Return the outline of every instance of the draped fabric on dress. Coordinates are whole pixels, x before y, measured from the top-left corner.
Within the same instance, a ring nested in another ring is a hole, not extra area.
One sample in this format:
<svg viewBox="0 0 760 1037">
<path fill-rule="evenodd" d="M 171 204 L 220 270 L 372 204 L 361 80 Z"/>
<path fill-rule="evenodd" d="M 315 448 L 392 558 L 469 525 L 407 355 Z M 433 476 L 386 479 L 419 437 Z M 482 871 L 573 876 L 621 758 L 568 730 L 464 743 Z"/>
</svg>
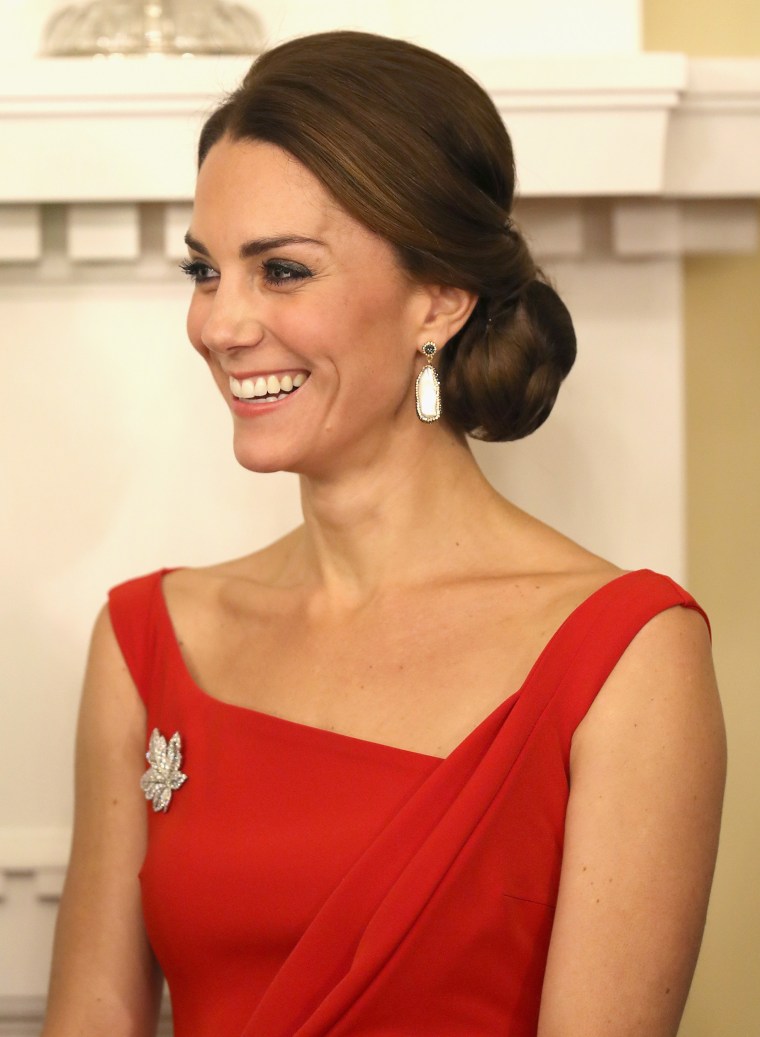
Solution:
<svg viewBox="0 0 760 1037">
<path fill-rule="evenodd" d="M 198 687 L 187 672 L 161 592 L 163 570 L 118 586 L 111 593 L 111 615 L 116 636 L 147 710 L 146 740 L 155 727 L 168 739 L 177 730 L 182 738 L 182 771 L 188 775 L 164 814 L 148 807 L 149 845 L 141 876 L 146 929 L 170 985 L 176 1037 L 534 1037 L 559 883 L 572 735 L 629 642 L 654 615 L 675 605 L 699 609 L 691 597 L 668 578 L 643 570 L 616 578 L 581 604 L 555 634 L 523 683 L 444 760 L 310 727 L 222 702 Z"/>
</svg>

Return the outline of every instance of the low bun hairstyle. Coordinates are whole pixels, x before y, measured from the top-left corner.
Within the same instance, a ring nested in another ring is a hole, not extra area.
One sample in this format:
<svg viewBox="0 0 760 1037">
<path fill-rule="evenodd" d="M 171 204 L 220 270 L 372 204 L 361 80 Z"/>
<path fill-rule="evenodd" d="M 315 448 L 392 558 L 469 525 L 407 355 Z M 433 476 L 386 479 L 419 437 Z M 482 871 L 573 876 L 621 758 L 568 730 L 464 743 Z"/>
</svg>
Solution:
<svg viewBox="0 0 760 1037">
<path fill-rule="evenodd" d="M 439 365 L 444 418 L 455 428 L 485 440 L 513 440 L 529 434 L 545 421 L 575 357 L 575 336 L 569 312 L 535 264 L 524 239 L 509 217 L 514 203 L 515 173 L 512 146 L 500 115 L 484 90 L 458 66 L 434 53 L 407 42 L 360 32 L 336 31 L 291 40 L 259 56 L 240 85 L 208 118 L 199 137 L 198 164 L 221 137 L 267 141 L 288 151 L 320 180 L 346 211 L 393 246 L 401 265 L 416 282 L 463 287 L 479 297 L 467 324 L 441 349 Z"/>
</svg>

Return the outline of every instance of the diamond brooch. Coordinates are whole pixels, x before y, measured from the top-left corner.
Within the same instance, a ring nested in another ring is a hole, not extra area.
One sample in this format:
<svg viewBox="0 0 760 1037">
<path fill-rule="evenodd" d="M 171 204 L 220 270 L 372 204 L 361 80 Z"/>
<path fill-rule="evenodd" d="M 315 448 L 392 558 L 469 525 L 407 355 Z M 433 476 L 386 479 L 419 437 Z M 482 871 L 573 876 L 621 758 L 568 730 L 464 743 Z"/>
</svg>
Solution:
<svg viewBox="0 0 760 1037">
<path fill-rule="evenodd" d="M 173 792 L 180 788 L 187 778 L 186 774 L 182 773 L 181 737 L 176 731 L 168 742 L 156 727 L 155 727 L 150 736 L 149 747 L 146 758 L 150 766 L 139 782 L 147 800 L 152 801 L 153 810 L 166 812 L 170 803 Z"/>
</svg>

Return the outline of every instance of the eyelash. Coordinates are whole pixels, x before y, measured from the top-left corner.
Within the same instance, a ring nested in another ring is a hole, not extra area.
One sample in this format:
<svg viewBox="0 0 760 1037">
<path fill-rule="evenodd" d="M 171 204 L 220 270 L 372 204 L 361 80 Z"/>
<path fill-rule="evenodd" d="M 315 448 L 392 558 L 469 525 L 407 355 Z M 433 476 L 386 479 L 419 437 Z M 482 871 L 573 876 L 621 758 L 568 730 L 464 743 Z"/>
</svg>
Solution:
<svg viewBox="0 0 760 1037">
<path fill-rule="evenodd" d="M 293 283 L 304 280 L 312 276 L 312 272 L 302 264 L 274 259 L 267 261 L 262 264 L 265 282 L 271 286 L 282 285 L 288 283 Z M 279 270 L 279 276 L 274 273 Z"/>
<path fill-rule="evenodd" d="M 216 274 L 212 267 L 205 263 L 198 260 L 192 260 L 188 259 L 180 262 L 179 267 L 195 284 L 200 284 L 212 279 Z"/>
<path fill-rule="evenodd" d="M 280 260 L 269 260 L 262 263 L 262 270 L 264 274 L 264 282 L 269 286 L 276 287 L 298 282 L 313 276 L 311 271 L 301 264 L 293 263 Z M 197 260 L 183 260 L 179 265 L 181 270 L 197 285 L 201 285 L 213 280 L 219 276 L 217 271 L 207 263 Z"/>
</svg>

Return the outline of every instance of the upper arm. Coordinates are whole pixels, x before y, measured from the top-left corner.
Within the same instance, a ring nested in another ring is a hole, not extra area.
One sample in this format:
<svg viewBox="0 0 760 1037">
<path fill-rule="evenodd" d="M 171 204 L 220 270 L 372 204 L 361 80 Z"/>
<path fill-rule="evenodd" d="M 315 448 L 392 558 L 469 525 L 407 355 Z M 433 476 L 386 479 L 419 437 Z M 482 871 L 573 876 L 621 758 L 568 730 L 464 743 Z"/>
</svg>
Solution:
<svg viewBox="0 0 760 1037">
<path fill-rule="evenodd" d="M 560 888 L 547 965 L 538 1031 L 539 1037 L 668 1037 L 675 1036 L 699 949 L 716 853 L 725 771 L 725 738 L 705 622 L 693 611 L 675 607 L 649 622 L 624 654 L 575 734 L 571 757 L 571 785 Z"/>
<path fill-rule="evenodd" d="M 76 801 L 72 851 L 57 922 L 47 1019 L 43 1037 L 104 1033 L 118 1037 L 144 1037 L 153 1032 L 160 991 L 160 976 L 143 929 L 138 876 L 146 846 L 146 811 L 138 781 L 144 769 L 145 737 L 145 711 L 117 644 L 105 607 L 95 624 L 79 714 L 76 753 Z"/>
</svg>

